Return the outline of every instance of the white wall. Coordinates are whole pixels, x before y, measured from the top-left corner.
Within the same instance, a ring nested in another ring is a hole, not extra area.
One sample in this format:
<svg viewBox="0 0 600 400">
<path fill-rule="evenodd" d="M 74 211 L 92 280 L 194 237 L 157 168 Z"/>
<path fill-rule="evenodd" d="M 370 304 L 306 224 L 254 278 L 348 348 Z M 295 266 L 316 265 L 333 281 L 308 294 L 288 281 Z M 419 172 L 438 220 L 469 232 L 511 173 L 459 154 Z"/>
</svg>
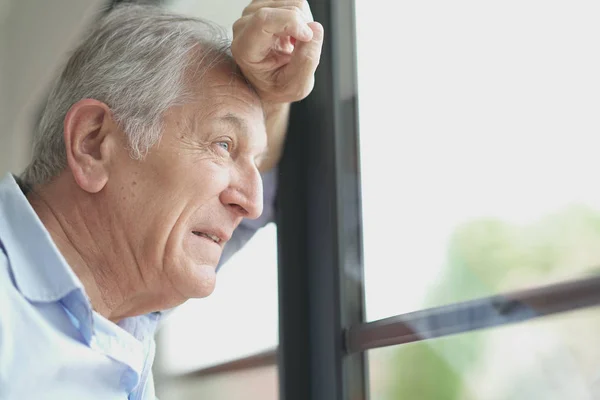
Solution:
<svg viewBox="0 0 600 400">
<path fill-rule="evenodd" d="M 55 75 L 66 55 L 88 23 L 94 18 L 94 13 L 106 3 L 102 0 L 0 0 L 0 174 L 4 175 L 8 170 L 18 174 L 27 163 L 30 155 L 30 142 L 34 123 L 51 78 Z"/>
<path fill-rule="evenodd" d="M 240 17 L 244 7 L 250 3 L 250 0 L 222 0 L 218 1 L 210 0 L 171 0 L 169 3 L 169 8 L 175 11 L 207 19 L 215 22 L 225 27 L 230 29 L 236 19 Z"/>
<path fill-rule="evenodd" d="M 0 176 L 2 176 L 12 162 L 12 159 L 9 150 L 12 146 L 9 140 L 13 137 L 8 134 L 8 106 L 7 76 L 6 47 L 7 37 L 5 29 L 5 20 L 8 14 L 8 0 L 0 0 Z"/>
</svg>

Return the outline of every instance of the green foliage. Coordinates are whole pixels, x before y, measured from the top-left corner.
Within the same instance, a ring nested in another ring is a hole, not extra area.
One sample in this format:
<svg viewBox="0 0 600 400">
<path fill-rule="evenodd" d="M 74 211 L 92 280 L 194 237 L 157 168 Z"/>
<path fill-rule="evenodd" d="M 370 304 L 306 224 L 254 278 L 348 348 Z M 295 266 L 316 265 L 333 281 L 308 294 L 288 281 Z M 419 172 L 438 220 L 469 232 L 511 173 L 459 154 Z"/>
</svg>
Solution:
<svg viewBox="0 0 600 400">
<path fill-rule="evenodd" d="M 439 282 L 426 301 L 425 307 L 451 303 L 486 296 L 521 286 L 535 286 L 548 281 L 570 278 L 597 270 L 600 263 L 600 213 L 586 206 L 573 206 L 544 217 L 528 226 L 515 225 L 499 219 L 488 218 L 468 222 L 458 227 L 449 240 L 447 264 Z M 484 358 L 484 334 L 469 334 L 396 347 L 392 365 L 394 378 L 386 398 L 396 400 L 455 400 L 468 398 L 468 375 Z"/>
<path fill-rule="evenodd" d="M 461 381 L 460 372 L 455 370 L 454 366 L 449 364 L 439 350 L 426 343 L 416 343 L 404 346 L 398 354 L 395 372 L 396 377 L 390 389 L 393 394 L 391 399 L 452 399 L 459 398 L 461 387 Z"/>
</svg>

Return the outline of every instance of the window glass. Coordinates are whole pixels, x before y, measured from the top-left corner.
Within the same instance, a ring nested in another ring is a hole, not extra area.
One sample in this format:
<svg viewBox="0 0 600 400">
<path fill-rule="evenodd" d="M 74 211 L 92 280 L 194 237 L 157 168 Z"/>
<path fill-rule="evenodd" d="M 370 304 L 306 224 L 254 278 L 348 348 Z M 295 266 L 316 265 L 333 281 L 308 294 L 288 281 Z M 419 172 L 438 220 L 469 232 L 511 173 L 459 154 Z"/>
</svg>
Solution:
<svg viewBox="0 0 600 400">
<path fill-rule="evenodd" d="M 233 256 L 219 271 L 215 291 L 207 298 L 190 300 L 174 311 L 160 331 L 158 357 L 160 375 L 175 375 L 182 374 L 260 353 L 277 347 L 278 343 L 277 246 L 276 226 L 272 223 L 257 232 L 244 248 Z"/>
<path fill-rule="evenodd" d="M 163 384 L 156 396 L 162 400 L 214 399 L 223 400 L 237 400 L 241 399 L 258 400 L 275 400 L 279 399 L 278 388 L 278 375 L 276 366 L 271 366 L 242 371 L 208 376 L 204 378 L 180 380 Z"/>
<path fill-rule="evenodd" d="M 373 350 L 368 353 L 370 374 L 370 398 L 380 400 L 413 399 L 426 400 L 479 400 L 528 400 L 535 399 L 554 400 L 573 399 L 590 400 L 600 398 L 600 349 L 597 345 L 597 329 L 600 324 L 600 309 L 595 308 L 547 317 L 520 324 L 511 325 L 433 340 Z"/>
<path fill-rule="evenodd" d="M 356 0 L 356 19 L 366 305 L 369 321 L 426 307 L 585 276 L 597 272 L 600 261 L 600 199 L 598 143 L 600 99 L 600 35 L 600 4 L 596 1 L 551 2 L 540 0 L 512 0 L 492 3 L 472 0 L 418 2 L 389 0 L 377 2 Z"/>
</svg>

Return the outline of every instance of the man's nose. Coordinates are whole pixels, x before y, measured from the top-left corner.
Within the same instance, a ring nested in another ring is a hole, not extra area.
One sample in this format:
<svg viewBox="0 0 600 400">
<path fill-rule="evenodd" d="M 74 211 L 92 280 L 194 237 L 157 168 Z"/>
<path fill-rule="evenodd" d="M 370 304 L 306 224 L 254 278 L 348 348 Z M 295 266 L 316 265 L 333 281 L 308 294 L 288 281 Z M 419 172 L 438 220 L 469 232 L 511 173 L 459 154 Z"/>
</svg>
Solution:
<svg viewBox="0 0 600 400">
<path fill-rule="evenodd" d="M 260 217 L 263 211 L 263 194 L 262 179 L 259 172 L 256 167 L 250 166 L 243 169 L 239 169 L 232 173 L 229 187 L 222 192 L 221 197 L 221 202 L 231 209 L 237 214 L 242 217 L 252 219 L 256 219 Z"/>
</svg>

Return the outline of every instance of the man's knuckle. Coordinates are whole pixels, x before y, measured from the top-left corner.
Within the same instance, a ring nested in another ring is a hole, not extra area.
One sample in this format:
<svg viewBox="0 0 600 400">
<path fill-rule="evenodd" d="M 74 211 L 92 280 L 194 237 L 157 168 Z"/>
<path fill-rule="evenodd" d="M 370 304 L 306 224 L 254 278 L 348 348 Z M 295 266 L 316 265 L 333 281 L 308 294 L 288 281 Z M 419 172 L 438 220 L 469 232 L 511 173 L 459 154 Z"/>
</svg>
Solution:
<svg viewBox="0 0 600 400">
<path fill-rule="evenodd" d="M 285 9 L 289 15 L 294 15 L 295 18 L 303 19 L 307 19 L 306 13 L 301 9 L 303 8 L 296 6 L 298 5 L 289 5 L 282 8 Z"/>
<path fill-rule="evenodd" d="M 231 44 L 230 48 L 232 56 L 236 59 L 238 58 L 239 42 L 234 37 L 234 39 Z"/>
<path fill-rule="evenodd" d="M 307 1 L 299 1 L 294 4 L 294 8 L 302 15 L 305 20 L 310 21 L 313 19 L 312 13 L 309 5 Z"/>
<path fill-rule="evenodd" d="M 304 14 L 302 10 L 298 7 L 295 6 L 290 9 L 290 10 L 294 12 L 296 17 L 299 18 L 304 18 Z"/>
<path fill-rule="evenodd" d="M 305 9 L 306 8 L 308 4 L 307 1 L 303 0 L 296 0 L 298 1 L 294 1 L 294 6 L 301 10 Z"/>
<path fill-rule="evenodd" d="M 252 13 L 253 11 L 252 3 L 244 8 L 242 12 L 242 16 L 245 16 Z"/>
<path fill-rule="evenodd" d="M 306 23 L 305 17 L 300 13 L 296 10 L 286 9 L 284 14 L 282 14 L 282 20 L 286 20 L 284 25 L 285 29 L 283 31 L 289 34 L 292 34 L 296 32 L 296 29 Z"/>
<path fill-rule="evenodd" d="M 270 9 L 266 8 L 262 8 L 258 10 L 253 14 L 253 18 L 258 22 L 263 24 L 267 22 L 271 19 L 272 15 L 272 11 Z"/>
<path fill-rule="evenodd" d="M 232 26 L 232 30 L 234 34 L 234 35 L 242 28 L 245 23 L 243 19 L 238 19 L 237 22 L 236 20 Z"/>
<path fill-rule="evenodd" d="M 288 35 L 293 33 L 293 28 L 289 22 L 288 22 L 283 25 L 282 32 L 283 32 Z"/>
<path fill-rule="evenodd" d="M 287 7 L 291 9 L 295 9 L 301 11 L 303 11 L 302 10 L 304 6 L 302 1 L 294 1 L 287 4 Z"/>
</svg>

